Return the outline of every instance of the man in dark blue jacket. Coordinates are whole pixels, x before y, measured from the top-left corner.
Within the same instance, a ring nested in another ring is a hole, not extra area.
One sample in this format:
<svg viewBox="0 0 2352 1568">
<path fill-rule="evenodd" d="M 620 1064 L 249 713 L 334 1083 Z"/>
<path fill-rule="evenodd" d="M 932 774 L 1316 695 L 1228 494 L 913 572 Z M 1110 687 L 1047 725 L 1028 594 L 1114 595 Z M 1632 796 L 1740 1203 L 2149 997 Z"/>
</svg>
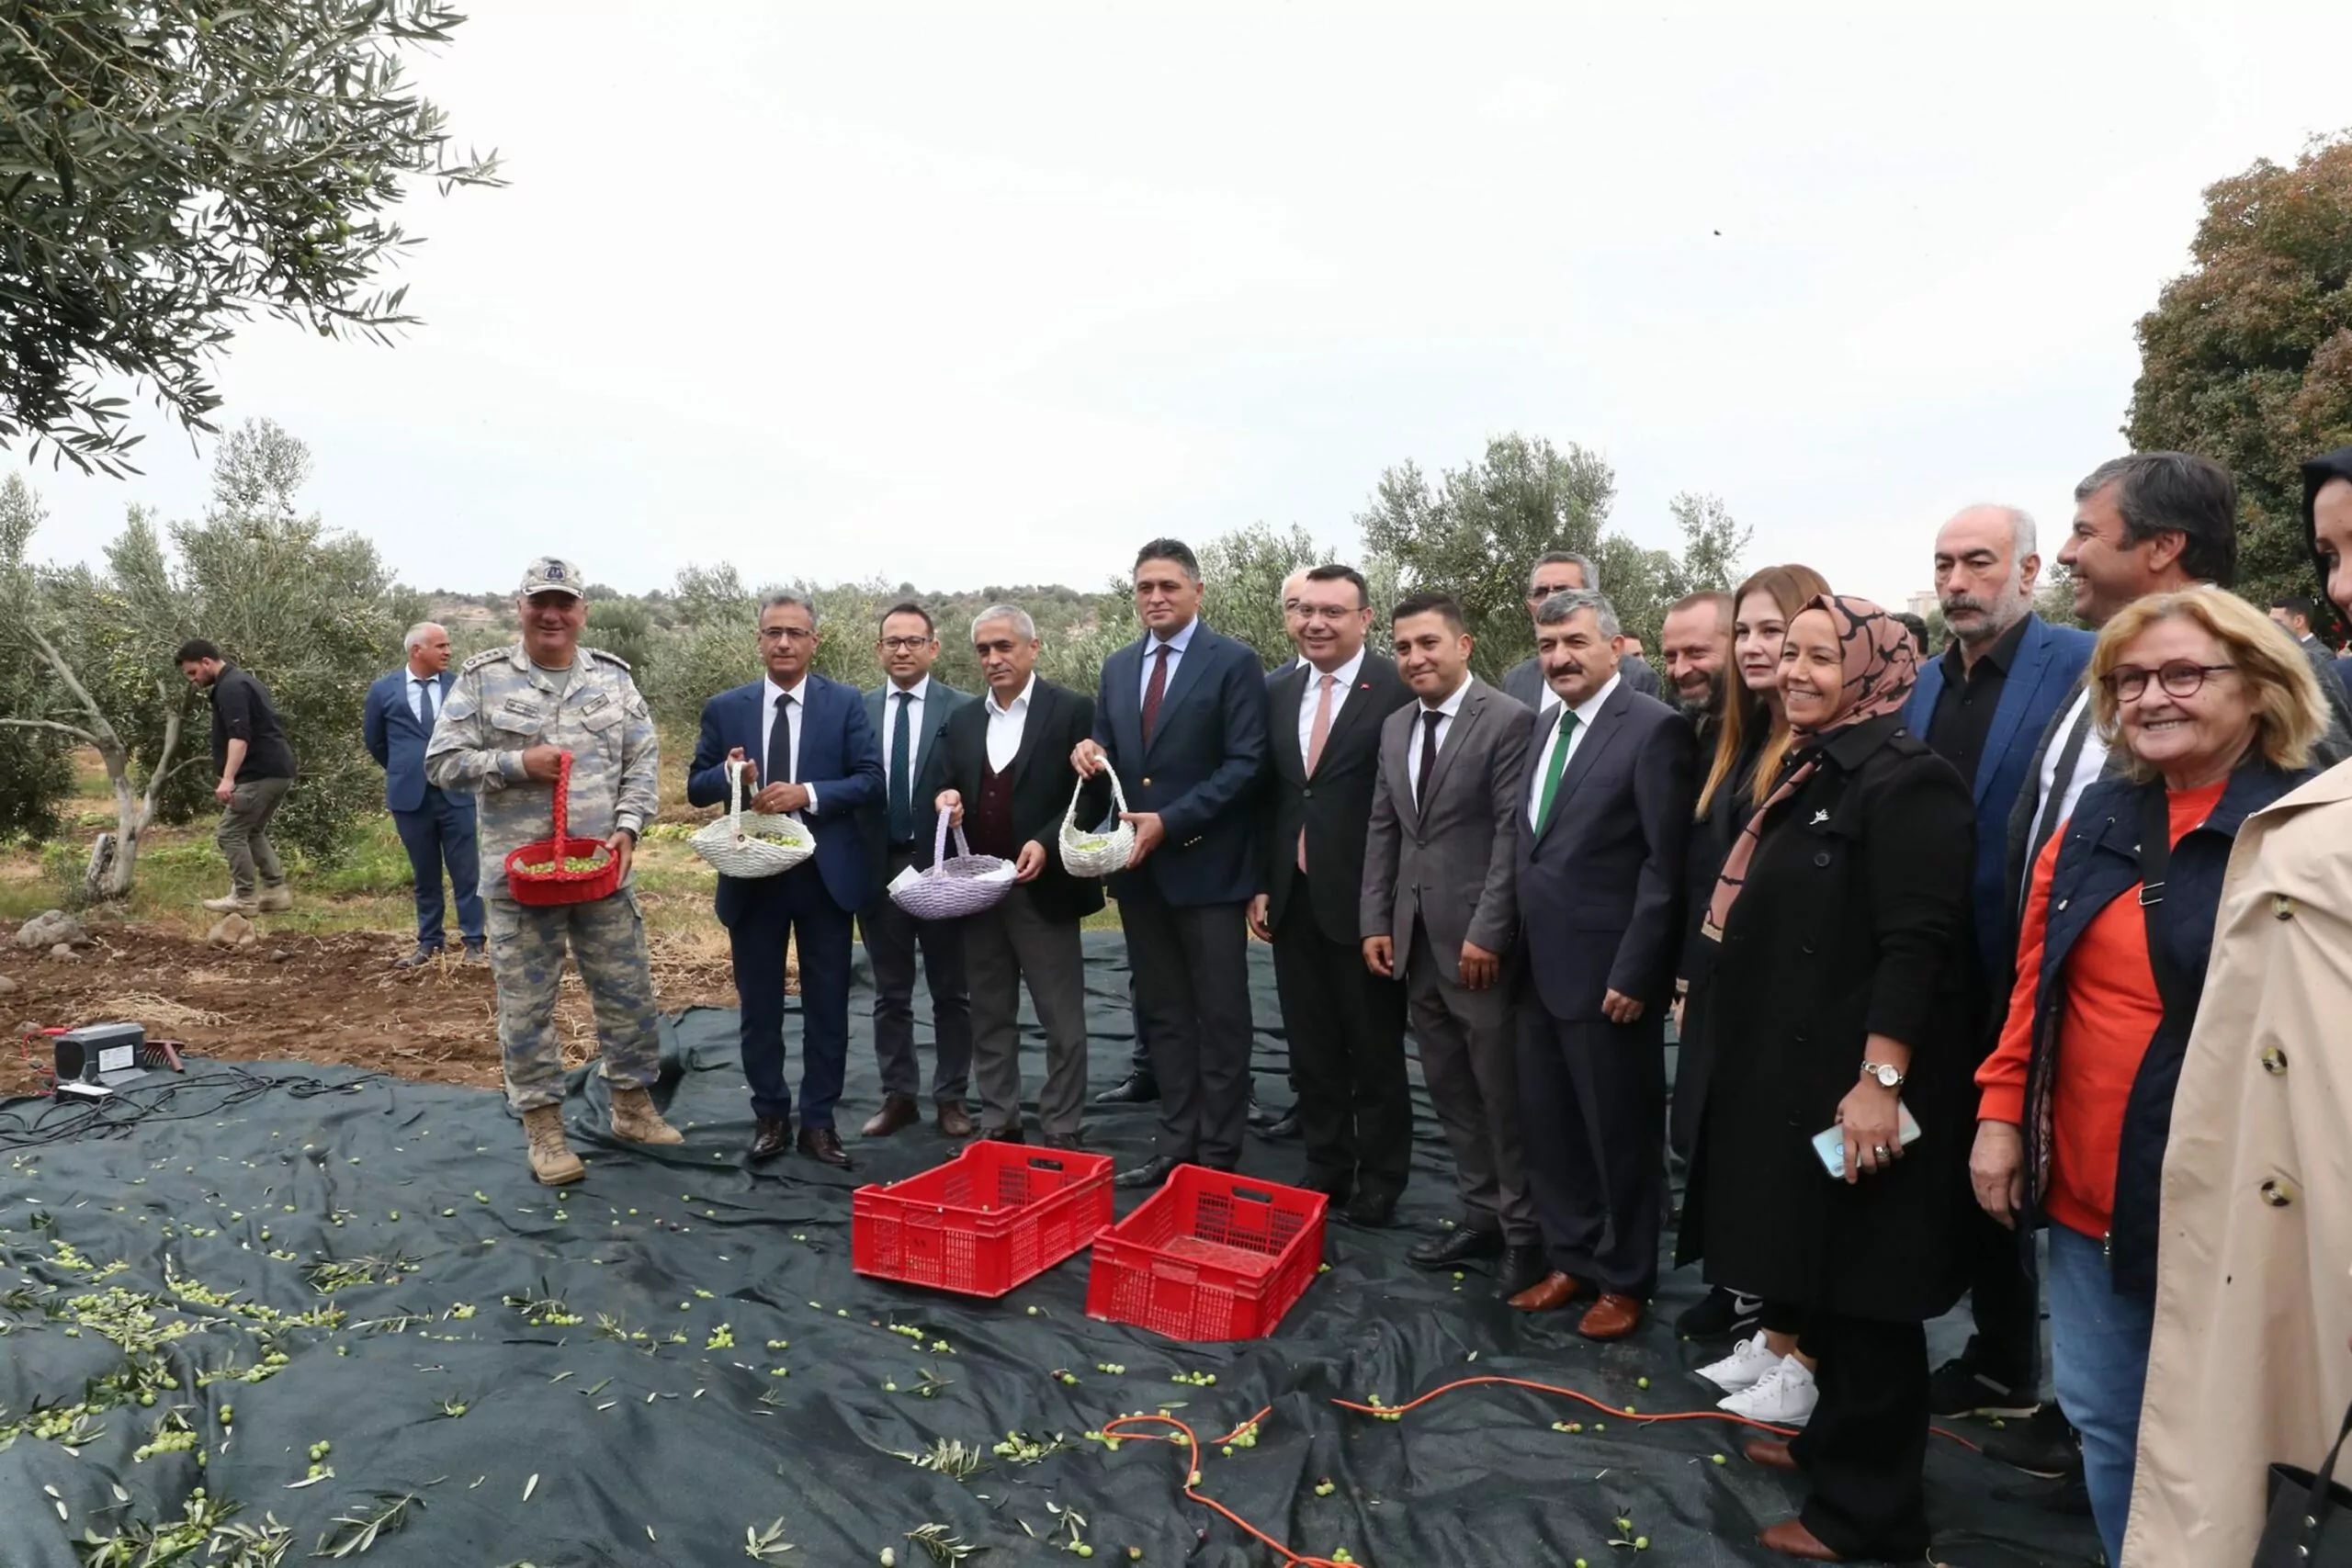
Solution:
<svg viewBox="0 0 2352 1568">
<path fill-rule="evenodd" d="M 430 962 L 445 947 L 444 866 L 457 904 L 464 951 L 469 959 L 484 956 L 484 907 L 478 890 L 479 859 L 474 798 L 447 792 L 430 784 L 424 773 L 424 753 L 435 721 L 455 677 L 447 671 L 452 648 L 446 628 L 428 621 L 412 627 L 405 637 L 406 667 L 379 677 L 370 687 L 362 714 L 366 748 L 386 774 L 385 802 L 413 867 L 417 920 L 416 945 L 393 966 L 408 970 Z"/>
<path fill-rule="evenodd" d="M 1940 657 L 1924 661 L 1905 711 L 1906 727 L 1973 784 L 1978 829 L 1971 892 L 1982 1005 L 1988 1020 L 1980 1035 L 1988 1050 L 2009 994 L 2017 942 L 2005 874 L 2008 818 L 2030 776 L 2037 743 L 2054 715 L 2072 701 L 2096 638 L 2089 632 L 2048 625 L 2031 611 L 2041 564 L 2032 518 L 2014 507 L 1979 504 L 1961 511 L 1939 531 L 1933 561 L 1936 590 L 1952 639 Z M 2030 1415 L 2038 1402 L 2041 1365 L 2038 1291 L 2007 1235 L 1981 1216 L 1968 1216 L 1962 1227 L 1972 1248 L 1971 1299 L 1976 1332 L 1963 1356 L 1938 1371 L 1931 1398 L 1937 1414 Z"/>
<path fill-rule="evenodd" d="M 1244 914 L 1259 881 L 1253 853 L 1252 795 L 1268 751 L 1265 682 L 1257 657 L 1246 645 L 1210 630 L 1197 619 L 1203 587 L 1198 558 L 1182 541 L 1158 538 L 1139 550 L 1134 572 L 1136 604 L 1147 635 L 1109 657 L 1101 674 L 1093 737 L 1073 750 L 1072 763 L 1086 777 L 1114 770 L 1125 796 L 1136 845 L 1130 866 L 1113 879 L 1159 1091 L 1160 1128 L 1155 1158 L 1116 1179 L 1125 1187 L 1157 1187 L 1179 1163 L 1191 1161 L 1224 1170 L 1237 1167 L 1246 1127 L 1251 1030 Z"/>
<path fill-rule="evenodd" d="M 784 1074 L 783 1018 L 787 941 L 797 953 L 803 1029 L 799 1153 L 838 1169 L 851 1167 L 833 1123 L 846 1062 L 853 922 L 872 877 L 859 820 L 861 809 L 883 799 L 886 784 L 880 752 L 860 691 L 810 672 L 819 636 L 814 605 L 799 593 L 772 595 L 759 615 L 759 648 L 767 671 L 764 679 L 718 694 L 707 702 L 688 779 L 688 799 L 697 807 L 725 803 L 729 796 L 728 761 L 745 763 L 747 785 L 758 785 L 749 809 L 797 817 L 816 839 L 814 856 L 778 876 L 719 879 L 715 911 L 729 935 L 740 1007 L 741 1051 L 756 1120 L 750 1158 L 771 1159 L 792 1144 L 792 1102 Z"/>
</svg>

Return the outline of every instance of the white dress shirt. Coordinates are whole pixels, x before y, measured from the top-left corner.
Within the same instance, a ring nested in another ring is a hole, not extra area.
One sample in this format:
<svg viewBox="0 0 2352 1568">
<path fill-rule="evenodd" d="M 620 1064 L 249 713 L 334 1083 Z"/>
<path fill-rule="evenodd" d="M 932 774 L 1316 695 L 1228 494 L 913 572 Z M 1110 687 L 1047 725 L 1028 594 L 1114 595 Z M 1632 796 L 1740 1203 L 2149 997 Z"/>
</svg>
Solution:
<svg viewBox="0 0 2352 1568">
<path fill-rule="evenodd" d="M 1594 694 L 1571 708 L 1577 721 L 1567 739 L 1567 756 L 1561 765 L 1564 770 L 1573 761 L 1574 751 L 1584 743 L 1602 706 L 1621 683 L 1621 676 L 1613 673 Z M 1532 770 L 1527 818 L 1532 828 L 1537 826 L 1544 782 L 1550 774 L 1553 754 L 1561 742 L 1559 720 L 1554 717 L 1546 732 L 1544 742 Z M 1554 706 L 1559 705 L 1556 692 Z"/>
<path fill-rule="evenodd" d="M 779 686 L 771 676 L 764 678 L 761 750 L 760 786 L 785 781 L 797 772 L 797 760 L 800 753 L 807 716 L 806 694 L 808 675 L 804 674 L 799 682 L 788 689 Z M 790 755 L 783 767 L 765 754 L 772 739 L 777 704 L 787 701 L 793 704 L 789 728 Z M 803 786 L 808 795 L 807 810 L 813 812 L 819 809 L 815 790 L 804 783 Z M 787 813 L 797 820 L 801 812 Z"/>
<path fill-rule="evenodd" d="M 1165 645 L 1170 649 L 1167 661 L 1167 685 L 1172 687 L 1183 656 L 1199 625 L 1197 615 L 1176 633 L 1164 639 Z M 1141 672 L 1138 687 L 1138 702 L 1143 701 L 1149 689 L 1154 670 L 1159 661 L 1158 651 L 1163 640 L 1156 637 L 1148 637 L 1142 649 Z"/>
<path fill-rule="evenodd" d="M 1034 672 L 1019 694 L 1008 706 L 999 707 L 993 688 L 985 699 L 988 716 L 986 745 L 989 766 L 992 773 L 1002 773 L 1010 767 L 1020 748 L 1035 686 Z"/>
<path fill-rule="evenodd" d="M 904 689 L 911 695 L 911 701 L 901 705 L 900 697 L 901 689 L 894 682 L 885 682 L 881 743 L 885 777 L 887 782 L 892 760 L 898 712 L 903 705 L 907 708 L 910 740 L 914 750 L 909 760 L 910 776 L 921 755 L 922 729 L 930 679 L 926 673 L 913 687 Z"/>
<path fill-rule="evenodd" d="M 1436 728 L 1436 754 L 1441 755 L 1471 682 L 1470 677 L 1466 674 L 1461 684 L 1433 710 L 1425 704 L 1417 705 L 1415 723 L 1408 736 L 1407 756 L 1408 788 L 1416 800 L 1420 796 L 1420 757 L 1426 726 L 1425 714 L 1434 710 L 1442 716 Z"/>
<path fill-rule="evenodd" d="M 1302 762 L 1308 758 L 1310 742 L 1324 675 L 1310 663 L 1306 663 L 1306 677 L 1299 710 L 1297 737 Z M 1348 694 L 1354 687 L 1367 650 L 1360 648 L 1355 656 L 1330 674 L 1335 682 L 1330 688 L 1329 722 L 1335 728 L 1341 708 Z"/>
<path fill-rule="evenodd" d="M 434 711 L 436 720 L 443 695 L 441 692 L 438 674 L 420 676 L 410 671 L 407 676 L 408 704 L 413 716 L 422 727 L 425 722 L 424 695 L 426 688 L 430 686 Z"/>
</svg>

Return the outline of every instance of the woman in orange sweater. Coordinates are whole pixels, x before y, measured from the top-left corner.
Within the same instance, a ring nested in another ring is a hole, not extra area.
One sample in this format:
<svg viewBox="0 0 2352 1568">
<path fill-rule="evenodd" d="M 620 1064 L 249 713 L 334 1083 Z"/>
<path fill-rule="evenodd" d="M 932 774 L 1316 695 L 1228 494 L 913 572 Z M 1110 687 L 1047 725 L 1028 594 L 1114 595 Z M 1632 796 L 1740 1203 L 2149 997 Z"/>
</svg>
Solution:
<svg viewBox="0 0 2352 1568">
<path fill-rule="evenodd" d="M 2127 773 L 2092 784 L 2036 863 L 2018 954 L 2018 978 L 2000 1045 L 1977 1073 L 1983 1094 L 1971 1178 L 1978 1202 L 1998 1221 L 2023 1228 L 2047 1221 L 2054 1380 L 2059 1401 L 2082 1433 L 2087 1488 L 2109 1562 L 2120 1562 L 2153 1315 L 2159 1192 L 2174 1091 L 2199 1001 L 2231 845 L 2239 823 L 2312 776 L 2306 763 L 2326 713 L 2308 660 L 2285 635 L 2244 601 L 2219 590 L 2195 590 L 2139 600 L 2104 627 L 2089 664 L 2095 720 Z"/>
</svg>

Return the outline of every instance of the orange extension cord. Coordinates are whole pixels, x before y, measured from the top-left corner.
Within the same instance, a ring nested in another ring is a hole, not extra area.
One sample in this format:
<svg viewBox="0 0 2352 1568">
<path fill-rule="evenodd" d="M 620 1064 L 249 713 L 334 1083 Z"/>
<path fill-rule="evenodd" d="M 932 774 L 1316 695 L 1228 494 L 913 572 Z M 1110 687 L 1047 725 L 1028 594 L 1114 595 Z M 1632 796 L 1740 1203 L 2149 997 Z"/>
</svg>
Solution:
<svg viewBox="0 0 2352 1568">
<path fill-rule="evenodd" d="M 1335 1399 L 1330 1403 L 1342 1410 L 1395 1419 L 1455 1390 L 1487 1384 L 1520 1388 L 1575 1400 L 1610 1417 L 1639 1423 L 1713 1421 L 1751 1427 L 1782 1438 L 1793 1436 L 1797 1429 L 1757 1421 L 1721 1411 L 1702 1411 L 1640 1414 L 1606 1404 L 1580 1391 L 1523 1379 L 1481 1374 L 1451 1382 L 1398 1406 L 1376 1405 Z M 1182 1494 L 1191 1501 L 1205 1506 L 1280 1555 L 1285 1568 L 1355 1568 L 1351 1564 L 1294 1551 L 1200 1490 L 1202 1446 L 1188 1423 L 1169 1415 L 1140 1415 L 1120 1417 L 1104 1425 L 1103 1436 L 1132 1441 L 1177 1442 L 1177 1438 L 1136 1430 L 1143 1426 L 1169 1427 L 1181 1433 L 1189 1472 Z M 1272 1414 L 1269 1405 L 1213 1444 L 1223 1448 Z M 1973 1451 L 1982 1451 L 1976 1444 L 1946 1429 L 1931 1427 L 1930 1431 Z"/>
</svg>

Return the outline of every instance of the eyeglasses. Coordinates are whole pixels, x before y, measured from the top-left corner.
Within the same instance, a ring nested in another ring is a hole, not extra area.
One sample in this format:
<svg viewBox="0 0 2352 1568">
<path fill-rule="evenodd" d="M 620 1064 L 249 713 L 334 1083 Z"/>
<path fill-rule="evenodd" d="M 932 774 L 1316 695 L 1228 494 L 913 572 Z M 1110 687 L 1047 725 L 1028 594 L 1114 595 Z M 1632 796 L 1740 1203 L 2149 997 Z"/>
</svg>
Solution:
<svg viewBox="0 0 2352 1568">
<path fill-rule="evenodd" d="M 2142 696 L 2152 680 L 2157 682 L 2165 694 L 2180 698 L 2191 696 L 2201 689 L 2208 676 L 2235 670 L 2233 665 L 2203 665 L 2186 660 L 2170 661 L 2154 671 L 2133 665 L 2120 666 L 2101 678 L 2109 695 L 2120 703 L 2134 702 Z"/>
<path fill-rule="evenodd" d="M 1338 625 L 1364 615 L 1364 608 L 1361 606 L 1351 607 L 1329 604 L 1302 604 L 1295 605 L 1294 611 L 1302 620 L 1309 622 L 1319 620 Z"/>
<path fill-rule="evenodd" d="M 882 649 L 891 652 L 909 652 L 917 650 L 928 645 L 933 639 L 928 637 L 887 637 L 880 639 Z"/>
<path fill-rule="evenodd" d="M 762 641 L 789 640 L 794 641 L 813 640 L 816 634 L 812 629 L 795 626 L 760 627 L 759 636 Z"/>
</svg>

